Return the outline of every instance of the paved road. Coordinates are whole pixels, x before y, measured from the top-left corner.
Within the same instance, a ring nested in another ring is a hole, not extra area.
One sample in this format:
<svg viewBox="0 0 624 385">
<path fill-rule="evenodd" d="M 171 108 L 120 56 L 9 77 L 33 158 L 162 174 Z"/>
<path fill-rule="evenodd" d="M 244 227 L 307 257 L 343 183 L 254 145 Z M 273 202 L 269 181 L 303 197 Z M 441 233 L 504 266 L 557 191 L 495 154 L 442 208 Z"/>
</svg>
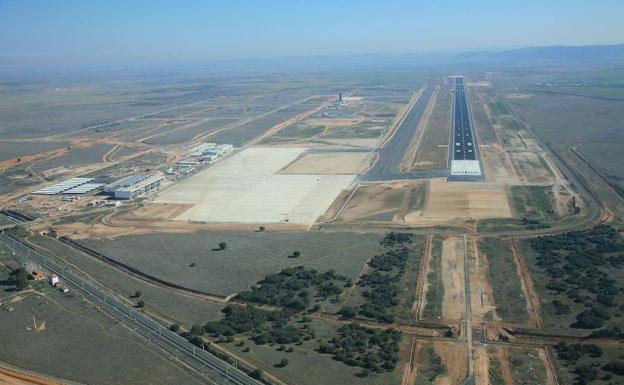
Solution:
<svg viewBox="0 0 624 385">
<path fill-rule="evenodd" d="M 377 149 L 378 154 L 378 158 L 373 167 L 361 178 L 365 181 L 378 181 L 391 180 L 433 178 L 447 176 L 448 170 L 438 170 L 406 173 L 402 173 L 400 169 L 401 163 L 423 114 L 435 88 L 436 84 L 428 83 L 419 98 L 408 112 L 404 119 L 394 134 L 384 146 Z"/>
<path fill-rule="evenodd" d="M 10 248 L 16 253 L 22 257 L 33 260 L 50 271 L 55 273 L 61 277 L 65 283 L 84 294 L 86 298 L 98 304 L 112 316 L 125 323 L 161 348 L 201 369 L 211 381 L 212 384 L 261 385 L 261 383 L 253 379 L 240 370 L 202 349 L 195 346 L 176 333 L 172 332 L 165 326 L 136 309 L 117 299 L 106 291 L 74 273 L 67 267 L 57 264 L 50 258 L 39 253 L 23 243 L 4 234 L 0 234 L 0 242 Z"/>
<path fill-rule="evenodd" d="M 453 137 L 454 139 L 452 144 L 453 148 L 453 160 L 477 160 L 475 151 L 476 145 L 472 127 L 463 77 L 456 77 L 454 88 L 454 116 Z"/>
</svg>

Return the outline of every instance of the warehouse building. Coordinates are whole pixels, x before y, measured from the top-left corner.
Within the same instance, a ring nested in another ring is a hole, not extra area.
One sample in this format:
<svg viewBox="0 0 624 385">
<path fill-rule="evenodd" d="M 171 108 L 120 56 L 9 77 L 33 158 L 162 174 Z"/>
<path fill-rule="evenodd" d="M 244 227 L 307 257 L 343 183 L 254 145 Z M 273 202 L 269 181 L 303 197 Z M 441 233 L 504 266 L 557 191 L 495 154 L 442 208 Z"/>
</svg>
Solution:
<svg viewBox="0 0 624 385">
<path fill-rule="evenodd" d="M 62 181 L 52 185 L 32 192 L 32 194 L 41 195 L 75 194 L 79 195 L 91 192 L 105 185 L 105 183 L 99 183 L 93 178 L 76 177 L 68 180 Z"/>
<path fill-rule="evenodd" d="M 156 173 L 156 174 L 144 176 L 130 176 L 122 179 L 109 185 L 104 188 L 104 193 L 111 195 L 116 199 L 132 199 L 138 196 L 156 189 L 159 187 L 164 179 L 164 175 L 161 173 Z"/>
</svg>

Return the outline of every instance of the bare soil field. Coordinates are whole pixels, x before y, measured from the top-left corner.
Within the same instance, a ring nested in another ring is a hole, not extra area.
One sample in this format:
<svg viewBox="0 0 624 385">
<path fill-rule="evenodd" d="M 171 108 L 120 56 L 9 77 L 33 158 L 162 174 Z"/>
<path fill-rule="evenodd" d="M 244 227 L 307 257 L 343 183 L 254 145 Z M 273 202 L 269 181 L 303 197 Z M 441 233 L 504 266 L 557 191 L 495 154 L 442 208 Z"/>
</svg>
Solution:
<svg viewBox="0 0 624 385">
<path fill-rule="evenodd" d="M 492 144 L 494 145 L 480 147 L 480 151 L 487 183 L 488 182 L 513 185 L 520 183 L 519 179 L 514 168 L 509 155 L 499 144 Z"/>
<path fill-rule="evenodd" d="M 444 289 L 444 296 L 442 310 L 442 318 L 450 320 L 457 320 L 461 319 L 465 311 L 464 274 L 464 254 L 463 239 L 454 237 L 449 237 L 443 241 L 442 258 L 442 277 Z"/>
<path fill-rule="evenodd" d="M 472 252 L 470 254 L 470 272 L 471 276 L 470 280 L 471 286 L 471 311 L 474 323 L 478 323 L 485 321 L 498 321 L 501 319 L 496 312 L 496 307 L 493 290 L 490 281 L 489 263 L 487 254 L 479 252 L 476 241 L 473 238 L 469 244 Z"/>
<path fill-rule="evenodd" d="M 30 293 L 24 294 L 20 301 L 15 301 L 10 305 L 16 310 L 0 312 L 2 347 L 0 351 L 0 359 L 18 367 L 22 367 L 83 383 L 96 384 L 136 384 L 138 379 L 154 384 L 169 384 L 174 383 L 197 384 L 203 383 L 150 347 L 140 338 L 122 325 L 98 311 L 92 304 L 72 295 L 64 296 L 53 291 L 48 295 L 41 295 Z M 33 316 L 37 325 L 35 329 Z"/>
<path fill-rule="evenodd" d="M 381 235 L 369 233 L 356 234 L 350 233 L 286 232 L 253 232 L 213 232 L 190 234 L 160 234 L 120 237 L 113 240 L 81 240 L 80 242 L 108 256 L 166 281 L 213 294 L 226 296 L 239 291 L 246 290 L 270 273 L 274 273 L 288 266 L 302 265 L 324 271 L 331 268 L 353 279 L 358 275 L 365 263 L 380 247 L 379 242 Z M 219 242 L 226 242 L 227 246 L 226 250 L 218 250 Z M 288 257 L 296 250 L 302 254 L 297 258 Z"/>
<path fill-rule="evenodd" d="M 446 342 L 434 342 L 433 347 L 436 352 L 442 359 L 447 369 L 446 373 L 435 380 L 435 385 L 459 385 L 465 380 L 468 374 L 468 354 L 466 345 L 462 343 Z"/>
<path fill-rule="evenodd" d="M 513 216 L 509 205 L 505 188 L 501 185 L 489 183 L 448 182 L 444 179 L 431 179 L 429 191 L 424 209 L 417 215 L 407 215 L 405 218 L 408 223 L 419 224 L 432 224 L 448 222 L 461 218 L 467 219 L 472 218 L 509 218 Z"/>
<path fill-rule="evenodd" d="M 519 152 L 514 151 L 510 153 L 513 165 L 518 175 L 520 180 L 523 184 L 538 185 L 552 185 L 555 181 L 555 176 L 553 175 L 542 157 L 532 152 L 525 151 Z"/>
<path fill-rule="evenodd" d="M 281 174 L 334 174 L 360 174 L 368 168 L 370 162 L 368 161 L 371 157 L 370 153 L 366 152 L 324 152 L 320 153 L 308 152 L 291 163 L 278 172 Z"/>
<path fill-rule="evenodd" d="M 409 182 L 394 182 L 366 185 L 360 185 L 341 213 L 338 219 L 340 221 L 403 221 L 407 216 L 410 211 L 419 210 L 424 202 L 426 191 L 423 187 L 426 182 L 422 181 L 413 181 Z"/>
</svg>

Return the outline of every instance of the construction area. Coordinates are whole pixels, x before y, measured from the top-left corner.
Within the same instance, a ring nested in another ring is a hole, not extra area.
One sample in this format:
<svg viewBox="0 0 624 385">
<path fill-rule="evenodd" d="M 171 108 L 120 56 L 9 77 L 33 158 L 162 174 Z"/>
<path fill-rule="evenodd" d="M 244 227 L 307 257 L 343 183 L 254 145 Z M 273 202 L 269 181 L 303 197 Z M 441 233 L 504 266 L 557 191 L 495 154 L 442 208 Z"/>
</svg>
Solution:
<svg viewBox="0 0 624 385">
<path fill-rule="evenodd" d="M 261 223 L 287 223 L 311 225 L 323 214 L 342 190 L 348 188 L 354 180 L 355 174 L 334 175 L 326 174 L 284 174 L 279 172 L 305 152 L 307 148 L 276 148 L 252 147 L 244 150 L 186 180 L 160 193 L 154 201 L 153 205 L 183 205 L 187 209 L 170 219 L 187 221 Z"/>
</svg>

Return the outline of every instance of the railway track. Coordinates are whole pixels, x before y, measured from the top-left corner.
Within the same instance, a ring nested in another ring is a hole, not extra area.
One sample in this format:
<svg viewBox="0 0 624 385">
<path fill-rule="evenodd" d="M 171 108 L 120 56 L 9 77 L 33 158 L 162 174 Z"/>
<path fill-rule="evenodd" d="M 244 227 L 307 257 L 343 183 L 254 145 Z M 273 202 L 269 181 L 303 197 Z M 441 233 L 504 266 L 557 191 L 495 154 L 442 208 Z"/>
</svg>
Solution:
<svg viewBox="0 0 624 385">
<path fill-rule="evenodd" d="M 197 347 L 178 334 L 169 330 L 167 326 L 160 323 L 141 311 L 128 305 L 95 284 L 79 276 L 66 267 L 39 253 L 20 241 L 4 234 L 0 234 L 0 242 L 24 258 L 28 258 L 61 277 L 65 283 L 73 287 L 87 298 L 97 304 L 110 315 L 133 328 L 151 342 L 171 354 L 193 364 L 204 374 L 205 378 L 213 384 L 258 385 L 262 383 L 250 377 L 246 373 L 212 354 L 203 347 Z"/>
</svg>

